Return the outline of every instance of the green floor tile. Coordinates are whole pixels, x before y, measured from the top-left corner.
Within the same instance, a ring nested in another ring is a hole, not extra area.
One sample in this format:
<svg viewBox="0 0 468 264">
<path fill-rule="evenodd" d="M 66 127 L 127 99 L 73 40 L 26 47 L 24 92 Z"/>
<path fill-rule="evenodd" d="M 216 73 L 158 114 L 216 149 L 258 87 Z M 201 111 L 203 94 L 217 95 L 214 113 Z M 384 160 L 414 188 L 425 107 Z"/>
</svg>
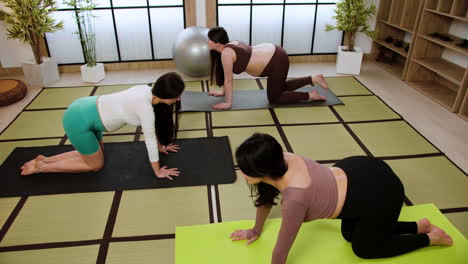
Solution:
<svg viewBox="0 0 468 264">
<path fill-rule="evenodd" d="M 357 81 L 354 77 L 345 76 L 343 77 L 327 77 L 325 78 L 329 87 L 337 96 L 350 95 L 365 95 L 372 94 L 369 90 Z"/>
<path fill-rule="evenodd" d="M 274 110 L 281 124 L 309 123 L 335 122 L 340 122 L 333 113 L 328 107 L 294 107 L 292 108 L 275 108 Z"/>
<path fill-rule="evenodd" d="M 450 213 L 444 214 L 457 229 L 463 234 L 466 239 L 468 239 L 468 212 L 461 212 L 457 213 Z"/>
<path fill-rule="evenodd" d="M 37 250 L 32 250 L 8 252 L 4 252 L 0 253 L 0 263 L 11 264 L 9 263 L 20 264 L 61 264 L 65 263 L 70 264 L 95 264 L 99 250 L 100 245 L 89 245 L 91 246 L 68 247 Z"/>
<path fill-rule="evenodd" d="M 15 197 L 11 197 L 13 198 L 0 198 L 0 227 L 2 227 L 10 215 L 13 210 L 16 206 L 20 199 L 21 198 Z"/>
<path fill-rule="evenodd" d="M 205 131 L 179 131 L 177 134 L 177 138 L 181 138 L 179 139 L 186 138 L 194 138 L 207 137 L 207 132 Z"/>
<path fill-rule="evenodd" d="M 103 137 L 103 141 L 104 143 L 119 142 L 129 142 L 134 141 L 135 135 L 117 135 L 115 136 L 105 136 Z"/>
<path fill-rule="evenodd" d="M 238 169 L 237 172 L 237 179 L 235 183 L 231 184 L 224 184 L 218 186 L 219 190 L 219 194 L 221 213 L 221 217 L 223 222 L 243 220 L 255 220 L 256 213 L 256 209 L 253 203 L 253 201 L 249 187 L 245 180 L 241 175 Z M 273 207 L 269 218 L 274 218 L 281 217 L 281 209 L 279 203 L 277 199 L 278 205 Z"/>
<path fill-rule="evenodd" d="M 401 117 L 393 111 L 387 106 L 378 98 L 374 96 L 361 96 L 359 97 L 347 97 L 339 98 L 343 101 L 344 105 L 339 105 L 333 106 L 345 122 L 360 121 L 368 121 L 390 119 L 396 119 Z"/>
<path fill-rule="evenodd" d="M 126 264 L 130 263 L 135 264 L 157 263 L 160 264 L 169 264 L 174 263 L 175 255 L 175 239 L 165 239 L 163 240 L 140 241 L 132 242 L 122 242 L 110 243 L 108 254 L 106 260 L 106 264 Z"/>
<path fill-rule="evenodd" d="M 233 87 L 234 91 L 239 90 L 259 90 L 259 87 L 256 80 L 254 79 L 234 79 L 233 82 Z M 217 85 L 213 84 L 215 85 L 210 85 L 210 91 L 215 91 L 220 89 Z"/>
<path fill-rule="evenodd" d="M 135 84 L 130 84 L 126 85 L 113 85 L 99 86 L 96 91 L 94 95 L 99 96 L 97 95 L 102 95 L 120 92 L 129 88 L 135 86 Z M 145 84 L 141 84 L 139 85 L 143 85 Z"/>
<path fill-rule="evenodd" d="M 5 246 L 29 244 L 72 241 L 100 239 L 102 238 L 109 215 L 109 212 L 113 198 L 115 192 L 101 192 L 97 193 L 85 193 L 58 195 L 36 196 L 29 197 L 16 219 L 3 240 L 1 241 L 0 246 Z"/>
<path fill-rule="evenodd" d="M 22 112 L 19 116 L 0 136 L 0 140 L 17 139 L 35 138 L 52 137 L 63 137 L 65 133 L 62 124 L 62 120 L 63 114 L 65 110 L 53 110 L 49 111 L 42 111 L 26 112 Z"/>
<path fill-rule="evenodd" d="M 374 156 L 381 157 L 390 156 L 409 155 L 435 153 L 439 152 L 439 151 L 407 124 L 403 121 L 396 121 L 392 122 L 367 123 L 359 124 L 350 124 L 351 128 L 358 137 L 370 151 Z"/>
<path fill-rule="evenodd" d="M 234 128 L 218 129 L 214 129 L 213 132 L 214 136 L 228 136 L 233 156 L 234 163 L 236 163 L 235 156 L 235 152 L 239 145 L 243 142 L 249 137 L 255 133 L 264 133 L 268 134 L 272 136 L 282 145 L 283 151 L 287 151 L 280 136 L 276 128 L 277 127 L 247 127 L 245 128 Z"/>
<path fill-rule="evenodd" d="M 206 130 L 202 130 L 198 131 L 178 131 L 177 133 L 177 137 L 178 139 L 187 138 L 194 138 L 207 137 L 207 133 Z M 143 133 L 140 137 L 140 141 L 144 141 L 144 136 Z"/>
<path fill-rule="evenodd" d="M 419 158 L 396 160 L 391 160 L 387 161 L 404 184 L 406 196 L 415 204 L 430 203 L 434 203 L 439 209 L 459 207 L 468 207 L 468 177 L 456 167 L 445 157 L 429 157 L 427 158 Z"/>
<path fill-rule="evenodd" d="M 60 143 L 61 139 L 49 139 L 45 140 L 38 140 L 20 141 L 4 142 L 0 142 L 0 164 L 2 164 L 5 160 L 16 147 L 27 147 L 46 146 L 57 145 Z"/>
<path fill-rule="evenodd" d="M 56 108 L 65 108 L 69 106 L 73 101 L 79 98 L 89 96 L 93 88 L 94 87 L 75 87 L 71 88 L 62 88 L 44 89 L 37 98 L 35 98 L 33 102 L 26 109 L 33 109 Z"/>
<path fill-rule="evenodd" d="M 104 132 L 104 134 L 111 135 L 111 134 L 126 133 L 136 133 L 137 127 L 132 125 L 126 124 L 128 125 L 126 125 L 115 131 L 111 132 Z"/>
<path fill-rule="evenodd" d="M 188 91 L 201 92 L 203 91 L 202 86 L 202 81 L 188 81 L 190 82 L 185 82 L 185 87 L 184 91 Z"/>
<path fill-rule="evenodd" d="M 206 122 L 205 113 L 199 112 L 184 112 L 179 115 L 179 129 L 183 130 L 186 129 L 206 129 Z"/>
<path fill-rule="evenodd" d="M 329 125 L 322 125 L 300 126 L 282 127 L 289 141 L 294 152 L 314 160 L 338 160 L 349 156 L 358 155 L 365 155 L 365 153 L 341 124 L 333 124 Z"/>
<path fill-rule="evenodd" d="M 257 81 L 254 79 L 235 79 L 234 78 L 233 83 L 234 90 L 258 90 L 259 88 Z"/>
<path fill-rule="evenodd" d="M 175 226 L 205 224 L 209 223 L 209 212 L 207 186 L 197 186 L 195 187 L 183 187 L 177 188 L 159 189 L 128 191 L 123 192 L 118 214 L 113 234 L 114 237 L 175 233 Z M 179 177 L 185 177 L 182 173 Z"/>
<path fill-rule="evenodd" d="M 258 109 L 256 110 L 229 111 L 222 112 L 224 111 L 212 112 L 212 120 L 213 126 L 235 126 L 258 125 L 264 125 L 275 124 L 269 110 L 265 109 Z"/>
</svg>

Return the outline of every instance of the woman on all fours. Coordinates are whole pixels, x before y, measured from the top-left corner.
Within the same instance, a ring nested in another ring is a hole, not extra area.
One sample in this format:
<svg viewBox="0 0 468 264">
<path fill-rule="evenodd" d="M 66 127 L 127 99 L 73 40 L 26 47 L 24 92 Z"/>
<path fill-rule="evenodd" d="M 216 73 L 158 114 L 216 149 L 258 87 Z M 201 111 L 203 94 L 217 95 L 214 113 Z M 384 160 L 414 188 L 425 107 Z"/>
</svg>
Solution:
<svg viewBox="0 0 468 264">
<path fill-rule="evenodd" d="M 344 238 L 352 244 L 352 248 L 356 255 L 362 258 L 384 258 L 403 254 L 426 246 L 445 245 L 452 245 L 452 238 L 441 229 L 431 224 L 426 217 L 416 222 L 399 222 L 398 219 L 404 199 L 404 189 L 402 183 L 387 164 L 383 161 L 373 157 L 357 156 L 343 159 L 330 168 L 293 153 L 283 153 L 280 144 L 272 137 L 265 134 L 254 134 L 238 147 L 236 156 L 241 172 L 248 183 L 253 185 L 257 192 L 255 204 L 257 211 L 255 226 L 247 230 L 237 230 L 231 234 L 232 240 L 248 239 L 247 244 L 254 242 L 261 234 L 264 223 L 280 191 L 283 197 L 281 201 L 282 211 L 282 222 L 277 241 L 272 256 L 272 263 L 285 263 L 290 249 L 303 222 L 321 218 L 342 219 L 341 232 Z"/>
<path fill-rule="evenodd" d="M 173 116 L 175 110 L 176 116 L 180 107 L 180 97 L 185 87 L 183 80 L 177 73 L 167 73 L 160 77 L 152 87 L 145 85 L 138 85 L 117 93 L 99 96 L 86 97 L 75 100 L 66 110 L 63 117 L 63 125 L 68 138 L 76 150 L 49 157 L 45 157 L 41 155 L 21 166 L 21 174 L 26 175 L 38 173 L 61 172 L 74 173 L 100 170 L 104 165 L 102 133 L 106 131 L 110 132 L 118 129 L 127 124 L 137 126 L 141 125 L 149 158 L 154 172 L 158 178 L 168 178 L 172 180 L 172 176 L 178 176 L 179 172 L 177 168 L 160 167 L 158 150 L 166 154 L 170 151 L 177 152 L 179 147 L 171 143 L 175 140 L 177 129 L 177 116 L 174 123 Z"/>
<path fill-rule="evenodd" d="M 282 104 L 292 103 L 304 100 L 327 100 L 324 96 L 319 95 L 316 91 L 308 92 L 295 92 L 294 90 L 307 85 L 319 85 L 326 89 L 328 88 L 327 84 L 322 74 L 311 76 L 286 80 L 289 68 L 289 59 L 287 53 L 282 47 L 269 43 L 260 44 L 252 47 L 242 42 L 236 41 L 229 42 L 229 38 L 227 33 L 223 27 L 214 27 L 208 31 L 208 46 L 210 50 L 211 64 L 210 76 L 211 84 L 215 79 L 217 85 L 224 88 L 220 91 L 209 92 L 209 95 L 218 96 L 225 96 L 225 102 L 214 105 L 213 109 L 228 109 L 232 106 L 233 82 L 233 73 L 239 74 L 245 71 L 253 76 L 267 77 L 267 95 L 268 99 L 271 103 Z"/>
</svg>

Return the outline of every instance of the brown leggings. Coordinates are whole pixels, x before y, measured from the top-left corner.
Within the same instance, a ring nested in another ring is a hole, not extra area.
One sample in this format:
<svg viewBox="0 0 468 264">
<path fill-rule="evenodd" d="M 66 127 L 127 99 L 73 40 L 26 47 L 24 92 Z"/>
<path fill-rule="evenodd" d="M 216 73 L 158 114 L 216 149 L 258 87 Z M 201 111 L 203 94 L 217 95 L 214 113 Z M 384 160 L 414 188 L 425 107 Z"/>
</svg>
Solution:
<svg viewBox="0 0 468 264">
<path fill-rule="evenodd" d="M 289 68 L 289 59 L 285 50 L 280 46 L 275 45 L 275 51 L 269 62 L 260 76 L 263 77 L 267 77 L 267 96 L 270 103 L 283 104 L 293 103 L 304 100 L 309 100 L 309 94 L 306 92 L 294 92 L 294 90 L 307 85 L 311 85 L 312 83 L 311 77 L 303 77 L 286 80 Z"/>
</svg>

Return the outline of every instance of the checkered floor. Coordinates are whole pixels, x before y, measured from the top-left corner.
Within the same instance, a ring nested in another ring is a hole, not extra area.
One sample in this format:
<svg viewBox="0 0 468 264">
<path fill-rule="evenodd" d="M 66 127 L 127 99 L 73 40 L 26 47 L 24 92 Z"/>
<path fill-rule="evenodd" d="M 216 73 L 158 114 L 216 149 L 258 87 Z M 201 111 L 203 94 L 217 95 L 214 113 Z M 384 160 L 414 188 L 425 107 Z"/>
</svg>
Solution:
<svg viewBox="0 0 468 264">
<path fill-rule="evenodd" d="M 0 198 L 0 263 L 174 263 L 175 227 L 255 218 L 255 210 L 252 205 L 248 187 L 240 177 L 234 184 L 226 185 L 163 189 L 2 198 Z M 330 166 L 336 161 L 351 155 L 372 155 L 386 160 L 404 182 L 407 197 L 405 205 L 434 203 L 463 234 L 468 238 L 468 185 L 467 174 L 463 172 L 398 114 L 353 77 L 329 77 L 328 81 L 330 88 L 346 104 L 338 106 L 270 109 L 200 113 L 183 113 L 180 120 L 179 138 L 222 136 L 228 135 L 233 149 L 254 132 L 267 133 L 275 137 L 287 151 L 298 153 Z M 40 146 L 68 144 L 61 123 L 62 114 L 68 105 L 75 99 L 86 96 L 112 93 L 126 89 L 132 85 L 116 85 L 112 86 L 45 88 L 0 135 L 0 163 L 2 163 L 15 147 Z M 119 142 L 145 140 L 140 128 L 128 126 L 104 136 L 104 142 Z M 263 79 L 234 80 L 236 89 L 262 89 L 266 83 Z M 186 82 L 186 91 L 206 91 L 212 89 L 206 81 Z M 271 217 L 280 217 L 280 209 L 275 207 Z"/>
</svg>

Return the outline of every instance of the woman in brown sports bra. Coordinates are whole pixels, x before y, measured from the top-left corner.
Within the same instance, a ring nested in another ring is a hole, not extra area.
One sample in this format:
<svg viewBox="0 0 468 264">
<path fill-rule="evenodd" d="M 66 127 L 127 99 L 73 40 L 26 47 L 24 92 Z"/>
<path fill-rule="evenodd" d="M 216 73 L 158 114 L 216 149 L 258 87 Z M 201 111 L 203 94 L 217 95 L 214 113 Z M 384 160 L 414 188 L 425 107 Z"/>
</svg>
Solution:
<svg viewBox="0 0 468 264">
<path fill-rule="evenodd" d="M 348 157 L 336 163 L 330 168 L 296 154 L 283 152 L 280 144 L 270 135 L 256 133 L 240 145 L 236 151 L 236 158 L 242 174 L 246 180 L 258 192 L 252 197 L 257 197 L 255 203 L 257 210 L 255 225 L 252 229 L 237 230 L 231 234 L 232 240 L 248 240 L 247 244 L 254 242 L 261 234 L 264 223 L 279 193 L 282 193 L 281 207 L 282 221 L 275 248 L 272 254 L 272 263 L 285 263 L 290 249 L 303 222 L 322 218 L 341 219 L 341 234 L 350 243 L 354 252 L 359 257 L 369 259 L 397 256 L 426 246 L 448 246 L 453 244 L 451 237 L 441 229 L 431 224 L 426 217 L 416 222 L 402 222 L 398 220 L 404 198 L 404 189 L 402 183 L 389 166 L 383 161 L 374 157 L 360 156 Z"/>
<path fill-rule="evenodd" d="M 292 103 L 304 100 L 327 100 L 324 96 L 319 95 L 316 91 L 308 92 L 295 92 L 294 90 L 307 85 L 319 85 L 326 89 L 328 88 L 327 84 L 322 74 L 311 76 L 286 80 L 289 68 L 289 59 L 287 53 L 282 47 L 268 43 L 260 44 L 252 47 L 242 42 L 237 41 L 229 42 L 229 38 L 227 33 L 223 27 L 213 27 L 208 33 L 208 45 L 210 50 L 211 64 L 210 75 L 211 85 L 215 80 L 218 87 L 223 87 L 221 91 L 210 92 L 209 95 L 216 96 L 225 96 L 226 101 L 213 106 L 214 109 L 228 109 L 232 106 L 233 80 L 233 73 L 239 74 L 245 71 L 251 75 L 262 77 L 267 77 L 267 95 L 268 99 L 271 103 L 282 104 Z"/>
</svg>

